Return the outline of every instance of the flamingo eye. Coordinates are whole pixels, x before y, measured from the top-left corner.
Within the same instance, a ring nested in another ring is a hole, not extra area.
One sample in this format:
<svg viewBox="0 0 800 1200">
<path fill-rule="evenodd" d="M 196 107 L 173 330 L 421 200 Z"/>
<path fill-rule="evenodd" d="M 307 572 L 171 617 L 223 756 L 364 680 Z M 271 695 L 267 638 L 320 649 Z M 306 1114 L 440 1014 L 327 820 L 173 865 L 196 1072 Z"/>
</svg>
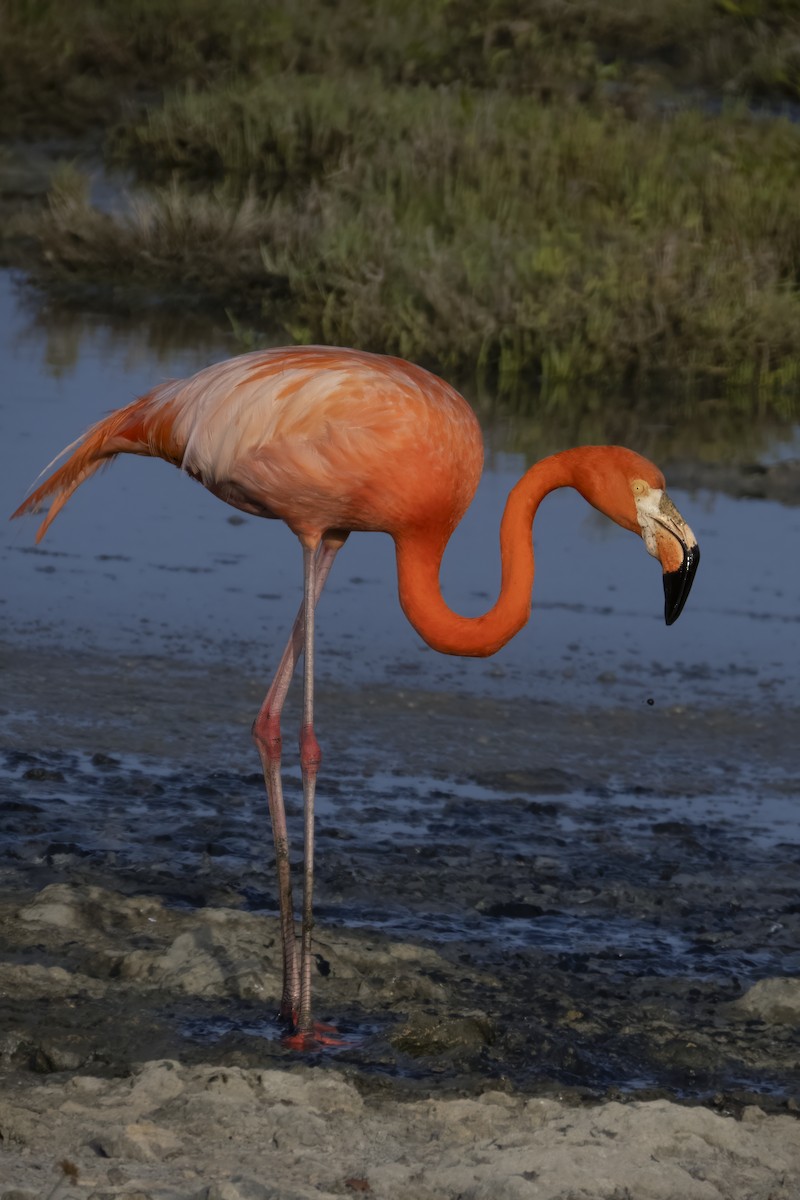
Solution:
<svg viewBox="0 0 800 1200">
<path fill-rule="evenodd" d="M 633 480 L 631 485 L 634 496 L 639 497 L 643 496 L 650 490 L 649 487 L 645 481 L 640 479 Z"/>
</svg>

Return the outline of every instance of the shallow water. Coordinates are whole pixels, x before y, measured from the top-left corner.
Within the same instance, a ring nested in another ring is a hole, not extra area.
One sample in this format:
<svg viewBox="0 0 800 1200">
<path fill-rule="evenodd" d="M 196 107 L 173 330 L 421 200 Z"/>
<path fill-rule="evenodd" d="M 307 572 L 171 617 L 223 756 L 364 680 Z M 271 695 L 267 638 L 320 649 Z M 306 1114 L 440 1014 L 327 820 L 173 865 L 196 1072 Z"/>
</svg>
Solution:
<svg viewBox="0 0 800 1200">
<path fill-rule="evenodd" d="M 591 510 L 572 492 L 548 496 L 537 519 L 534 616 L 528 628 L 490 661 L 468 661 L 435 656 L 408 627 L 397 602 L 392 543 L 383 534 L 353 537 L 334 568 L 319 619 L 319 675 L 349 684 L 404 679 L 415 685 L 552 696 L 576 703 L 635 701 L 645 696 L 672 704 L 702 695 L 729 699 L 746 694 L 750 703 L 796 702 L 800 646 L 800 563 L 790 547 L 800 545 L 800 509 L 767 502 L 675 491 L 674 498 L 699 537 L 703 558 L 690 602 L 676 627 L 664 627 L 660 571 L 637 540 Z M 156 653 L 254 663 L 268 675 L 301 596 L 301 559 L 296 540 L 280 523 L 242 517 L 163 462 L 123 457 L 77 492 L 40 547 L 34 546 L 35 518 L 0 526 L 5 628 L 35 641 L 121 653 Z M 221 341 L 155 356 L 130 335 L 113 334 L 99 318 L 90 322 L 64 362 L 55 361 L 51 335 L 31 321 L 7 274 L 0 274 L 0 351 L 4 373 L 0 413 L 5 460 L 0 501 L 10 513 L 51 458 L 108 410 L 128 402 L 158 380 L 187 373 L 232 350 Z M 507 492 L 528 464 L 499 447 L 493 448 L 478 495 L 447 551 L 443 574 L 445 595 L 454 608 L 472 615 L 490 607 L 499 584 L 497 530 Z"/>
<path fill-rule="evenodd" d="M 397 603 L 391 542 L 378 534 L 353 537 L 337 563 L 319 613 L 319 716 L 325 759 L 319 792 L 319 917 L 323 925 L 376 931 L 436 947 L 475 979 L 473 1004 L 502 1009 L 506 1034 L 481 1069 L 527 1084 L 542 1077 L 626 1087 L 666 1086 L 679 1095 L 738 1085 L 785 1096 L 800 1086 L 795 1067 L 779 1079 L 765 1043 L 741 1041 L 729 1062 L 713 1057 L 689 1074 L 649 1038 L 653 1005 L 671 1005 L 669 1020 L 685 1033 L 698 1020 L 695 995 L 731 998 L 759 977 L 800 973 L 797 720 L 800 646 L 800 509 L 679 489 L 672 494 L 698 536 L 704 558 L 681 621 L 665 629 L 660 574 L 639 543 L 565 492 L 548 497 L 536 525 L 537 576 L 531 625 L 493 660 L 447 659 L 428 650 L 407 625 Z M 0 524 L 6 700 L 1 716 L 3 824 L 0 877 L 9 889 L 73 880 L 163 896 L 176 909 L 217 903 L 275 912 L 263 786 L 247 730 L 300 598 L 300 550 L 279 524 L 241 517 L 163 463 L 123 458 L 77 493 L 40 548 L 33 545 L 34 520 Z M 92 421 L 164 378 L 184 374 L 232 351 L 220 335 L 161 350 L 96 316 L 64 340 L 20 301 L 9 275 L 0 275 L 0 324 L 4 373 L 0 404 L 5 461 L 0 497 L 10 513 L 45 463 Z M 453 607 L 471 613 L 490 606 L 498 583 L 497 529 L 506 493 L 527 465 L 490 430 L 491 451 L 479 495 L 446 555 L 443 586 Z M 174 1017 L 180 1036 L 225 1047 L 226 1036 L 273 1036 L 262 1017 L 233 1012 Z M 287 713 L 286 776 L 291 818 L 297 822 L 299 780 L 288 731 L 297 714 L 295 697 Z M 594 1033 L 553 1025 L 558 1007 L 597 1013 Z M 369 1031 L 369 1012 L 349 1016 Z M 705 1020 L 711 1047 L 718 1017 Z M 498 991 L 479 982 L 488 971 Z"/>
</svg>

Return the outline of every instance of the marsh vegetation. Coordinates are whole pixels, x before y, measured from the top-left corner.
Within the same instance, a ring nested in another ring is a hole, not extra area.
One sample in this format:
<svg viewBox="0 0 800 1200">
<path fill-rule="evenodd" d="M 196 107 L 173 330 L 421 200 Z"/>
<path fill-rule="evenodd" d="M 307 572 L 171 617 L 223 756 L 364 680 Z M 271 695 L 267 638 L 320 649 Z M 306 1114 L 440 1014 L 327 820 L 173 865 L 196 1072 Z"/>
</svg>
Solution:
<svg viewBox="0 0 800 1200">
<path fill-rule="evenodd" d="M 395 0 L 258 4 L 252 0 L 86 3 L 76 12 L 46 0 L 9 3 L 2 38 L 2 121 L 8 134 L 78 136 L 131 181 L 131 196 L 100 207 L 93 199 L 85 157 L 74 155 L 54 173 L 44 202 L 15 213 L 6 225 L 5 253 L 51 289 L 101 288 L 106 295 L 226 310 L 245 336 L 339 343 L 398 353 L 512 397 L 535 386 L 553 408 L 576 385 L 596 396 L 667 386 L 675 398 L 720 397 L 736 422 L 756 406 L 788 421 L 796 413 L 800 364 L 800 129 L 790 108 L 800 93 L 800 4 L 694 0 L 557 3 Z"/>
</svg>

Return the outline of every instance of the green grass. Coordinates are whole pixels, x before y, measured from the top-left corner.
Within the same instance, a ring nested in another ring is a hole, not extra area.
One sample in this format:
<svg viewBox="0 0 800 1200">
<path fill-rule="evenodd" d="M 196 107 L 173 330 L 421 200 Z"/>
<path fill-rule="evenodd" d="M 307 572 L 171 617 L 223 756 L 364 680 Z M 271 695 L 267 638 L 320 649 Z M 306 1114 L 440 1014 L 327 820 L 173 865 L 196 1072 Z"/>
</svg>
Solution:
<svg viewBox="0 0 800 1200">
<path fill-rule="evenodd" d="M 557 99 L 567 95 L 585 96 L 609 82 L 635 89 L 701 88 L 714 93 L 779 100 L 800 97 L 800 6 L 796 0 L 494 0 L 269 0 L 85 0 L 71 5 L 59 0 L 5 0 L 0 28 L 0 128 L 13 133 L 47 126 L 71 131 L 115 119 L 128 103 L 170 87 L 189 85 L 202 90 L 237 77 L 255 80 L 282 74 L 324 74 L 334 78 L 348 71 L 374 70 L 386 86 L 461 85 Z"/>
<path fill-rule="evenodd" d="M 375 80 L 352 78 L 334 90 L 326 79 L 233 89 L 204 97 L 182 95 L 141 129 L 159 148 L 153 161 L 169 161 L 171 143 L 195 146 L 182 173 L 120 216 L 94 210 L 73 171 L 56 183 L 46 212 L 23 220 L 20 232 L 36 240 L 42 277 L 84 276 L 185 290 L 302 341 L 338 342 L 399 353 L 462 375 L 479 368 L 508 391 L 538 378 L 549 393 L 578 382 L 619 389 L 670 376 L 682 390 L 705 389 L 716 379 L 770 395 L 772 404 L 792 405 L 800 375 L 800 228 L 795 215 L 800 186 L 800 127 L 734 112 L 717 118 L 689 110 L 630 122 L 616 108 L 543 107 L 532 98 L 454 89 L 384 89 Z M 218 182 L 213 194 L 191 183 L 198 161 Z"/>
<path fill-rule="evenodd" d="M 51 0 L 8 0 L 0 33 L 0 122 L 10 131 L 56 128 L 84 131 L 102 119 L 105 161 L 135 173 L 143 188 L 111 213 L 92 206 L 81 170 L 67 166 L 56 177 L 46 204 L 17 214 L 4 228 L 4 257 L 25 266 L 43 285 L 59 289 L 99 287 L 110 293 L 227 309 L 236 322 L 295 340 L 353 344 L 408 356 L 461 378 L 483 378 L 509 396 L 537 384 L 553 405 L 564 404 L 575 386 L 627 393 L 666 384 L 681 395 L 716 393 L 766 404 L 783 418 L 796 411 L 800 370 L 800 128 L 786 119 L 758 117 L 728 99 L 719 114 L 688 105 L 684 90 L 780 101 L 800 93 L 800 0 L 571 0 L 433 0 L 275 0 L 127 0 L 66 6 Z"/>
</svg>

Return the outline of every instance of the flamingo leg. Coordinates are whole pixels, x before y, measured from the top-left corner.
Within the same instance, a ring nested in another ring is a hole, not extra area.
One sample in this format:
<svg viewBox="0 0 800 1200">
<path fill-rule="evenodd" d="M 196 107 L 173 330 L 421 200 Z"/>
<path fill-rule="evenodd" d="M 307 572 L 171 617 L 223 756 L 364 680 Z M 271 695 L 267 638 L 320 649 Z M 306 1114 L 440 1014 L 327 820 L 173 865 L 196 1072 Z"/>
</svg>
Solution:
<svg viewBox="0 0 800 1200">
<path fill-rule="evenodd" d="M 297 1024 L 298 1032 L 302 1035 L 311 1033 L 311 972 L 313 912 L 314 834 L 314 809 L 316 781 L 321 759 L 321 751 L 314 732 L 314 647 L 315 613 L 314 597 L 316 592 L 317 559 L 313 550 L 304 547 L 305 619 L 304 642 L 304 684 L 303 717 L 300 735 L 300 756 L 303 790 L 304 830 L 304 870 L 301 933 L 300 982 L 300 1006 Z"/>
<path fill-rule="evenodd" d="M 305 621 L 305 591 L 304 597 L 276 672 L 254 723 L 252 733 L 262 760 L 275 848 L 283 964 L 283 983 L 280 1017 L 293 1025 L 296 1021 L 300 1003 L 300 977 L 295 932 L 291 877 L 289 843 L 281 776 L 281 753 L 282 745 L 280 718 L 292 678 L 303 649 Z M 314 601 L 316 605 L 336 555 L 344 542 L 346 534 L 324 538 L 317 553 Z"/>
</svg>

